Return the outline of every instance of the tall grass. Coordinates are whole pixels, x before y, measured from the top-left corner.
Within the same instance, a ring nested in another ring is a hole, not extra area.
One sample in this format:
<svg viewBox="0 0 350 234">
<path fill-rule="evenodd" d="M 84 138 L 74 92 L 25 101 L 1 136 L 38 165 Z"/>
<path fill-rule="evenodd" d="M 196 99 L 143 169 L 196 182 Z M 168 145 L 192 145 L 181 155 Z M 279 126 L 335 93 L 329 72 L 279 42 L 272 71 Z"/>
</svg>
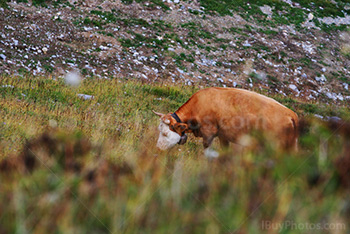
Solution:
<svg viewBox="0 0 350 234">
<path fill-rule="evenodd" d="M 348 132 L 330 128 L 315 120 L 301 138 L 299 152 L 293 154 L 276 151 L 270 144 L 262 139 L 251 139 L 253 145 L 239 152 L 234 148 L 222 152 L 218 159 L 210 161 L 203 157 L 201 142 L 192 137 L 187 144 L 166 152 L 160 152 L 154 147 L 157 136 L 156 126 L 158 118 L 152 114 L 151 109 L 163 112 L 174 111 L 200 87 L 174 86 L 167 84 L 149 84 L 132 81 L 110 80 L 85 80 L 79 88 L 73 89 L 64 85 L 62 80 L 50 78 L 26 77 L 3 77 L 0 81 L 0 140 L 1 144 L 0 179 L 0 233 L 223 233 L 316 233 L 312 230 L 300 229 L 285 224 L 293 222 L 303 224 L 338 225 L 336 229 L 319 229 L 318 233 L 347 233 L 350 217 L 348 173 L 350 169 Z M 292 98 L 281 98 L 281 102 L 289 103 L 300 115 L 307 113 L 310 107 Z M 267 229 L 266 222 L 285 225 L 277 230 Z M 318 113 L 328 113 L 329 107 L 313 104 L 319 108 Z M 346 118 L 348 112 L 344 107 L 334 111 Z M 77 96 L 78 93 L 93 95 L 93 99 L 85 100 Z"/>
</svg>

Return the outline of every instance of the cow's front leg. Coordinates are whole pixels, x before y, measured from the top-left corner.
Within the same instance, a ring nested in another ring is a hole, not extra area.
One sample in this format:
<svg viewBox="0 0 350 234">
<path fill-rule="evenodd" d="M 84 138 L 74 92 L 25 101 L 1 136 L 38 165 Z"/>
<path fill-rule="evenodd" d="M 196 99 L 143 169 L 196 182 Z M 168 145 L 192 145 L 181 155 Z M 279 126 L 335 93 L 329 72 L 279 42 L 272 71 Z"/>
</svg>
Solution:
<svg viewBox="0 0 350 234">
<path fill-rule="evenodd" d="M 222 148 L 223 149 L 227 150 L 229 147 L 229 141 L 223 137 L 220 137 L 219 135 L 220 144 Z"/>
<path fill-rule="evenodd" d="M 214 136 L 209 136 L 211 137 L 203 137 L 203 145 L 205 150 L 204 151 L 205 156 L 210 159 L 216 158 L 220 155 L 219 154 L 218 152 L 214 150 L 210 147 L 212 142 L 214 138 Z"/>
</svg>

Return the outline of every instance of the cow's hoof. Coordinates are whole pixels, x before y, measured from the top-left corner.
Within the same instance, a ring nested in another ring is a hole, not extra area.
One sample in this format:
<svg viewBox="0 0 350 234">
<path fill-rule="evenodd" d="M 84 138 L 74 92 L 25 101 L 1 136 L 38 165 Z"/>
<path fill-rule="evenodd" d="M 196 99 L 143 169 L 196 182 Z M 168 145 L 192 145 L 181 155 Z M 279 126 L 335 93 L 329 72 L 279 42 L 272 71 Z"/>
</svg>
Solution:
<svg viewBox="0 0 350 234">
<path fill-rule="evenodd" d="M 212 149 L 208 149 L 210 148 L 206 149 L 205 149 L 204 153 L 207 158 L 209 159 L 213 159 L 218 157 L 219 155 L 220 154 L 216 151 Z"/>
</svg>

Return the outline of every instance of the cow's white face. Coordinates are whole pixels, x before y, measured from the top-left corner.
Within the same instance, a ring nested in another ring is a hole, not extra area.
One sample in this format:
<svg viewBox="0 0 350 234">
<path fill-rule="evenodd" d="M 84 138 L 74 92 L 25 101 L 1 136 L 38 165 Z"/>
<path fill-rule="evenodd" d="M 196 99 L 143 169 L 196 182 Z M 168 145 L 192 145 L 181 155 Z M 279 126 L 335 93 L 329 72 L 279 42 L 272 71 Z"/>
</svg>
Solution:
<svg viewBox="0 0 350 234">
<path fill-rule="evenodd" d="M 169 129 L 169 125 L 165 124 L 162 120 L 158 128 L 160 132 L 159 137 L 157 143 L 157 147 L 162 150 L 165 150 L 170 148 L 174 146 L 180 141 L 181 137 L 178 133 L 174 132 Z"/>
</svg>

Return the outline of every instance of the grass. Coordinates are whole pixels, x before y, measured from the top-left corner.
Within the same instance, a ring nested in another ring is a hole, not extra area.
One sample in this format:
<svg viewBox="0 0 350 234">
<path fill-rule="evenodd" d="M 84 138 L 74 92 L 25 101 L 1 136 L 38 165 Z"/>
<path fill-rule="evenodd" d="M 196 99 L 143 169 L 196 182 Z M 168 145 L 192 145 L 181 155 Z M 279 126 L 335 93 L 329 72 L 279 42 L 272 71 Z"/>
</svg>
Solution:
<svg viewBox="0 0 350 234">
<path fill-rule="evenodd" d="M 88 115 L 87 110 L 96 113 L 100 113 L 111 120 L 105 126 L 112 126 L 122 121 L 124 125 L 132 124 L 135 119 L 128 121 L 124 121 L 133 113 L 121 113 L 120 109 L 136 110 L 142 113 L 146 125 L 153 115 L 148 111 L 154 108 L 165 111 L 164 103 L 167 103 L 172 110 L 177 108 L 181 103 L 185 102 L 192 92 L 192 89 L 180 92 L 181 88 L 171 87 L 165 88 L 132 82 L 121 82 L 117 80 L 100 81 L 86 80 L 83 85 L 76 90 L 65 86 L 62 80 L 35 78 L 28 79 L 24 78 L 3 78 L 0 85 L 12 85 L 16 88 L 0 87 L 2 100 L 2 108 L 9 116 L 6 115 L 2 118 L 6 125 L 2 125 L 1 131 L 5 131 L 18 123 L 12 123 L 9 120 L 17 114 L 22 114 L 32 113 L 33 119 L 28 119 L 28 123 L 24 118 L 24 125 L 16 129 L 16 132 L 10 132 L 13 136 L 17 134 L 30 138 L 39 132 L 31 133 L 25 129 L 31 129 L 34 123 L 38 124 L 53 119 L 58 122 L 59 127 L 65 126 L 65 123 L 60 121 L 66 119 L 70 119 L 78 125 L 82 123 L 80 117 L 85 119 L 88 116 L 79 116 L 84 113 Z M 90 101 L 83 100 L 76 95 L 78 92 L 95 96 L 96 98 Z M 95 124 L 89 125 L 96 120 L 97 116 L 88 120 L 87 126 L 92 126 L 99 127 Z M 95 132 L 97 129 L 89 127 L 84 133 Z M 42 126 L 37 131 L 43 131 L 47 126 Z M 22 144 L 24 139 L 18 140 L 18 146 Z M 163 100 L 157 100 L 160 96 Z M 23 109 L 23 105 L 29 107 Z M 117 134 L 116 130 L 111 133 Z M 97 135 L 93 138 L 100 138 Z M 149 97 L 144 100 L 144 96 Z M 4 132 L 0 134 L 4 137 Z M 93 88 L 92 84 L 97 86 Z"/>
<path fill-rule="evenodd" d="M 182 105 L 199 87 L 163 84 L 152 84 L 116 79 L 85 79 L 79 88 L 67 87 L 61 79 L 49 77 L 15 77 L 3 76 L 0 80 L 0 181 L 1 230 L 6 233 L 23 232 L 44 233 L 50 232 L 63 233 L 71 232 L 78 233 L 169 233 L 227 233 L 231 232 L 252 233 L 271 232 L 262 226 L 265 221 L 280 223 L 292 220 L 297 223 L 322 224 L 326 223 L 339 224 L 338 228 L 345 233 L 348 229 L 349 209 L 346 205 L 349 192 L 346 182 L 349 165 L 346 160 L 349 156 L 348 140 L 315 121 L 300 139 L 300 150 L 298 154 L 288 154 L 274 150 L 273 146 L 259 138 L 252 140 L 255 145 L 239 153 L 234 150 L 223 151 L 217 160 L 209 161 L 203 157 L 201 141 L 190 136 L 189 142 L 168 152 L 158 152 L 154 146 L 157 139 L 157 128 L 158 118 L 150 111 L 172 112 Z M 309 113 L 328 115 L 329 111 L 344 118 L 350 116 L 348 108 L 316 103 L 304 103 L 291 97 L 273 96 L 296 111 L 300 116 Z M 93 95 L 93 99 L 85 100 L 77 96 L 78 93 Z M 280 233 L 296 233 L 289 227 L 285 226 Z M 330 230 L 317 230 L 322 234 Z"/>
</svg>

